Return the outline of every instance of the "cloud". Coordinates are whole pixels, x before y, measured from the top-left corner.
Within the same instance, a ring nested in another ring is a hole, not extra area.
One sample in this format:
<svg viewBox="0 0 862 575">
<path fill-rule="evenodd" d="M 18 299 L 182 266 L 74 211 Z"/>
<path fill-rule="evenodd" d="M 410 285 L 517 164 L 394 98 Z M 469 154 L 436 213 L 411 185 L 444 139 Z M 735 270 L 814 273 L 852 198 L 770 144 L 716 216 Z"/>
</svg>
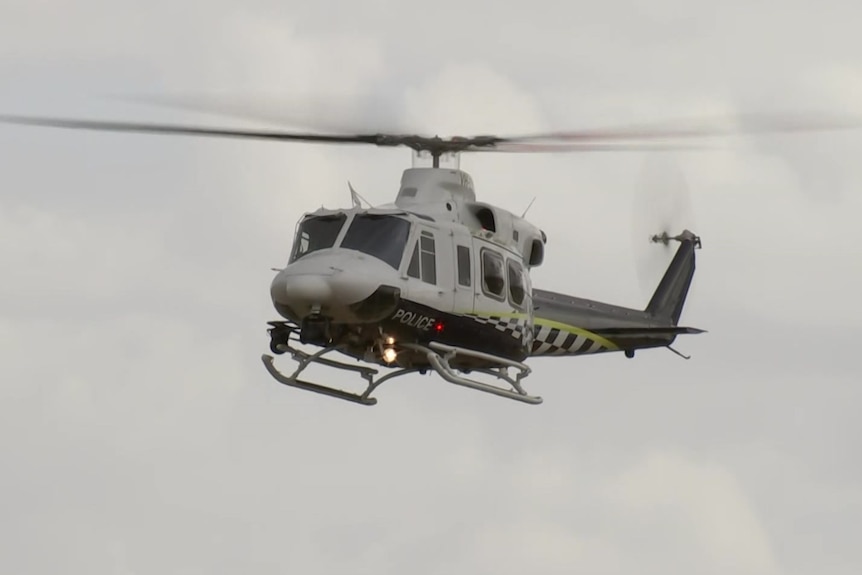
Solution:
<svg viewBox="0 0 862 575">
<path fill-rule="evenodd" d="M 284 264 L 296 221 L 305 210 L 347 204 L 347 179 L 375 204 L 391 201 L 410 155 L 404 151 L 58 132 L 2 127 L 0 133 L 0 442 L 4 465 L 0 480 L 0 564 L 14 572 L 369 572 L 763 572 L 858 571 L 860 517 L 857 343 L 860 339 L 859 266 L 858 134 L 721 140 L 718 151 L 678 155 L 704 245 L 684 321 L 710 331 L 677 343 L 695 357 L 688 363 L 663 350 L 623 357 L 535 361 L 527 388 L 546 397 L 542 407 L 528 408 L 419 376 L 385 384 L 377 408 L 364 409 L 284 388 L 269 380 L 258 361 L 267 344 L 270 267 Z M 435 132 L 509 132 L 586 127 L 763 108 L 851 110 L 859 72 L 855 7 L 838 1 L 814 8 L 797 1 L 775 8 L 733 2 L 704 10 L 673 1 L 581 8 L 553 2 L 497 6 L 444 2 L 429 6 L 380 1 L 363 5 L 256 2 L 243 4 L 90 2 L 8 2 L 0 26 L 3 110 L 244 125 L 262 120 L 217 117 L 95 98 L 114 93 L 214 93 L 268 101 L 260 115 L 304 116 L 329 125 L 412 126 Z M 644 156 L 586 154 L 559 156 L 465 156 L 480 198 L 519 212 L 536 196 L 529 217 L 549 233 L 547 264 L 534 271 L 534 285 L 639 307 L 647 300 L 636 283 L 629 226 Z M 286 104 L 318 92 L 326 95 L 300 112 Z M 348 385 L 348 378 L 318 369 L 313 377 Z"/>
<path fill-rule="evenodd" d="M 650 553 L 653 559 L 666 558 L 670 566 L 681 567 L 678 561 L 702 572 L 777 573 L 778 569 L 769 537 L 733 475 L 715 463 L 702 463 L 672 454 L 651 453 L 640 464 L 624 472 L 608 489 L 609 496 L 628 518 L 641 537 L 651 541 L 657 533 L 673 532 L 674 537 L 653 542 Z M 647 569 L 662 572 L 662 568 L 653 564 Z"/>
</svg>

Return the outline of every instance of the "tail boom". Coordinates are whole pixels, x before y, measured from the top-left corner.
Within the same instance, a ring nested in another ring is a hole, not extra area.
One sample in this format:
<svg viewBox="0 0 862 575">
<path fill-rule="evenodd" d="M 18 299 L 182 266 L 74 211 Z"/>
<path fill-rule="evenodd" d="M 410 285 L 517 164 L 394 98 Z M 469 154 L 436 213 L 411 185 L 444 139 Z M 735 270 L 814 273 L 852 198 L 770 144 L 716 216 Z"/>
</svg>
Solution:
<svg viewBox="0 0 862 575">
<path fill-rule="evenodd" d="M 636 349 L 670 346 L 678 335 L 704 333 L 700 329 L 679 326 L 678 322 L 695 272 L 695 249 L 700 247 L 700 238 L 687 230 L 680 235 L 664 239 L 680 241 L 680 245 L 649 303 L 643 311 L 537 289 L 533 291 L 534 321 L 535 325 L 531 356 L 590 354 L 611 351 L 624 351 L 630 358 Z"/>
</svg>

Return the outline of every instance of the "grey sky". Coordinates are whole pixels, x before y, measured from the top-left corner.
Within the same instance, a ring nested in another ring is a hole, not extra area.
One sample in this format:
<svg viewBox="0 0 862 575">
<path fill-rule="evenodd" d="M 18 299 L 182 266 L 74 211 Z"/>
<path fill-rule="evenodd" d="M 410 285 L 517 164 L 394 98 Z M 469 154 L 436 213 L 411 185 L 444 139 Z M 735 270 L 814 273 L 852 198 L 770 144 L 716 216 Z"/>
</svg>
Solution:
<svg viewBox="0 0 862 575">
<path fill-rule="evenodd" d="M 296 219 L 320 205 L 348 205 L 347 179 L 372 203 L 392 200 L 408 152 L 52 131 L 1 126 L 0 136 L 0 342 L 0 568 L 9 573 L 633 573 L 858 573 L 862 567 L 862 424 L 859 420 L 862 262 L 862 133 L 727 139 L 716 151 L 678 154 L 674 159 L 691 187 L 695 229 L 705 241 L 684 322 L 710 332 L 678 343 L 692 361 L 654 350 L 630 361 L 618 356 L 534 361 L 530 385 L 546 402 L 532 408 L 418 377 L 382 386 L 379 406 L 367 409 L 285 389 L 270 381 L 258 359 L 267 346 L 270 268 L 285 263 Z M 232 122 L 102 98 L 114 94 L 216 93 L 292 101 L 310 94 L 355 107 L 347 113 L 306 109 L 322 119 L 466 133 L 588 127 L 741 111 L 819 110 L 860 114 L 862 51 L 859 6 L 850 1 L 530 3 L 424 2 L 176 2 L 0 0 L 0 111 L 112 118 Z M 634 199 L 646 157 L 634 154 L 463 158 L 480 198 L 520 212 L 537 195 L 529 216 L 550 236 L 546 265 L 533 273 L 536 286 L 641 307 L 649 295 L 638 283 L 631 235 Z"/>
</svg>

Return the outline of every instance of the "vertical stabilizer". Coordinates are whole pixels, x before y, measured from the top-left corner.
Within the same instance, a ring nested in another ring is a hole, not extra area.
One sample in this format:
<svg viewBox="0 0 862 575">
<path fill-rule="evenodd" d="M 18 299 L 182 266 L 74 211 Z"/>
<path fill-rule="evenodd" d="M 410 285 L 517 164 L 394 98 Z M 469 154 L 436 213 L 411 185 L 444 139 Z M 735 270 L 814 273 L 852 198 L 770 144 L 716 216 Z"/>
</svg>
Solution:
<svg viewBox="0 0 862 575">
<path fill-rule="evenodd" d="M 659 319 L 666 320 L 677 326 L 695 271 L 695 249 L 701 246 L 700 238 L 687 230 L 681 234 L 671 238 L 666 235 L 653 237 L 653 241 L 666 243 L 670 240 L 680 241 L 680 245 L 673 259 L 646 308 L 646 312 Z"/>
</svg>

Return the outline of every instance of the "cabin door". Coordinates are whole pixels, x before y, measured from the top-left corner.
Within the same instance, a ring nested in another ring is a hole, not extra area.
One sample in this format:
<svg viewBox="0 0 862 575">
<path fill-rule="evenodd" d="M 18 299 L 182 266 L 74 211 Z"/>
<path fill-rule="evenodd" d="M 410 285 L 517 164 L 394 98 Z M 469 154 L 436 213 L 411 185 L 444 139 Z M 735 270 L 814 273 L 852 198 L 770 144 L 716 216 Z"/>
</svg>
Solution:
<svg viewBox="0 0 862 575">
<path fill-rule="evenodd" d="M 410 292 L 411 299 L 421 304 L 430 306 L 441 311 L 448 312 L 453 309 L 453 285 L 455 281 L 451 252 L 451 236 L 424 224 L 418 224 L 412 242 L 412 252 L 406 272 L 406 276 L 421 281 L 411 283 Z"/>
<path fill-rule="evenodd" d="M 466 233 L 460 234 L 456 232 L 453 236 L 454 285 L 454 312 L 461 314 L 469 314 L 474 312 L 475 283 L 477 280 L 474 267 L 475 256 L 473 252 L 472 239 L 470 235 Z"/>
</svg>

